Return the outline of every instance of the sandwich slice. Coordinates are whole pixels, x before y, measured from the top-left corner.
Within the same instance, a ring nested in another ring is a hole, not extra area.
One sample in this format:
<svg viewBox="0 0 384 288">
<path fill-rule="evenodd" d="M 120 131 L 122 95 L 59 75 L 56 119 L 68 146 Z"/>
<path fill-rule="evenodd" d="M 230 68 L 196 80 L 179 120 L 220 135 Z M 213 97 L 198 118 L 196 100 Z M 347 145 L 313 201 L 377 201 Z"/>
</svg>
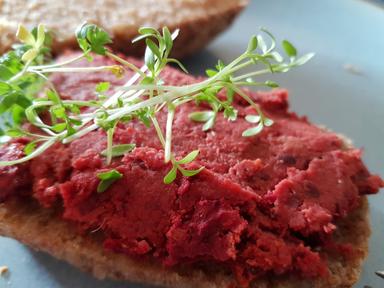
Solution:
<svg viewBox="0 0 384 288">
<path fill-rule="evenodd" d="M 0 2 L 0 53 L 6 52 L 16 40 L 15 33 L 18 23 L 22 23 L 28 27 L 34 27 L 43 22 L 55 35 L 52 49 L 55 54 L 70 48 L 78 48 L 77 43 L 73 33 L 77 26 L 84 21 L 96 24 L 107 30 L 113 39 L 113 49 L 134 55 L 142 55 L 144 50 L 142 43 L 134 45 L 129 44 L 132 39 L 136 37 L 138 28 L 148 26 L 160 29 L 164 26 L 168 26 L 170 30 L 181 29 L 182 33 L 175 44 L 174 56 L 180 58 L 194 53 L 206 46 L 213 38 L 229 26 L 248 3 L 248 0 L 200 0 L 196 1 L 186 0 L 130 0 L 126 1 L 118 0 L 87 1 L 59 1 L 43 0 L 26 2 L 22 0 L 6 0 Z"/>
<path fill-rule="evenodd" d="M 207 70 L 208 78 L 196 78 L 163 64 L 176 61 L 168 59 L 171 34 L 165 29 L 162 34 L 151 30 L 141 30 L 143 37 L 159 44 L 148 45 L 145 63 L 104 50 L 87 35 L 104 32 L 91 25 L 82 28 L 88 33 L 80 34 L 83 52 L 66 52 L 52 65 L 30 66 L 20 72 L 32 74 L 36 71 L 49 76 L 40 92 L 26 108 L 23 124 L 8 130 L 7 134 L 14 137 L 0 148 L 0 235 L 14 238 L 38 250 L 44 251 L 100 278 L 120 279 L 166 287 L 351 287 L 358 279 L 362 262 L 367 254 L 369 233 L 367 195 L 377 193 L 384 184 L 380 176 L 369 173 L 361 158 L 361 151 L 351 146 L 345 138 L 310 123 L 307 119 L 289 111 L 287 90 L 275 89 L 268 92 L 252 92 L 238 86 L 259 83 L 249 79 L 249 73 L 239 75 L 242 67 L 267 61 L 267 68 L 250 73 L 284 72 L 303 63 L 311 56 L 297 57 L 295 48 L 287 41 L 283 42 L 289 61 L 282 62 L 273 45 L 264 48 L 262 36 L 252 38 L 245 53 L 229 64 L 219 62 L 215 69 Z M 17 74 L 7 81 L 22 81 L 25 74 Z M 36 61 L 27 50 L 22 57 Z M 121 72 L 123 64 L 132 70 Z M 275 83 L 269 81 L 263 84 L 274 87 Z"/>
</svg>

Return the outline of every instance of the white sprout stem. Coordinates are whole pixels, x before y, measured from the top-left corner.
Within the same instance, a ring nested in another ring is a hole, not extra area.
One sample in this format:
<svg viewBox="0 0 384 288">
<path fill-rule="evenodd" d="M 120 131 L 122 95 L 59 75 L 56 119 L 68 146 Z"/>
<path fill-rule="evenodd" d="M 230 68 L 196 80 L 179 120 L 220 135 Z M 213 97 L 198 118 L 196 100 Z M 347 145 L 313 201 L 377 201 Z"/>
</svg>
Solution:
<svg viewBox="0 0 384 288">
<path fill-rule="evenodd" d="M 70 136 L 63 139 L 62 142 L 63 144 L 67 144 L 76 139 L 81 137 L 98 128 L 100 127 L 96 124 L 93 124 L 89 126 Z M 93 119 L 85 119 L 83 123 L 83 126 L 90 122 Z"/>
<path fill-rule="evenodd" d="M 111 163 L 112 159 L 112 151 L 113 141 L 114 127 L 107 130 L 107 145 L 106 162 L 108 166 Z"/>
<path fill-rule="evenodd" d="M 25 65 L 22 70 L 23 71 L 21 71 L 17 74 L 8 80 L 7 83 L 11 83 L 17 80 L 23 76 L 27 71 L 27 70 L 32 62 L 32 60 L 29 60 Z"/>
<path fill-rule="evenodd" d="M 117 92 L 109 98 L 106 101 L 103 105 L 104 107 L 108 107 L 117 102 L 118 98 L 124 95 L 124 93 L 128 93 L 123 91 L 119 91 Z M 136 73 L 130 80 L 125 83 L 123 87 L 125 87 L 129 86 L 133 84 L 140 78 L 140 74 L 138 73 Z M 144 66 L 142 66 L 140 70 L 144 72 L 148 69 L 147 68 L 144 64 Z"/>
<path fill-rule="evenodd" d="M 160 126 L 156 118 L 157 117 L 151 116 L 151 119 L 157 134 L 160 142 L 163 147 L 164 149 L 165 147 L 165 140 Z"/>
<path fill-rule="evenodd" d="M 34 66 L 30 66 L 31 69 L 34 70 L 40 70 L 44 69 L 49 68 L 61 67 L 75 62 L 85 57 L 85 54 L 83 53 L 76 57 L 62 62 L 49 65 Z"/>
<path fill-rule="evenodd" d="M 95 67 L 68 67 L 48 68 L 39 70 L 39 72 L 44 73 L 54 73 L 52 72 L 61 73 L 76 73 L 93 72 L 106 71 L 106 70 L 114 68 L 116 66 L 99 66 Z M 35 70 L 30 68 L 26 71 L 34 73 L 37 71 Z"/>
<path fill-rule="evenodd" d="M 56 138 L 51 138 L 51 139 L 47 141 L 43 144 L 41 145 L 35 150 L 30 154 L 22 158 L 14 160 L 8 161 L 0 161 L 0 166 L 8 166 L 22 163 L 30 160 L 40 155 L 41 154 L 54 144 L 55 144 L 56 140 Z"/>
<path fill-rule="evenodd" d="M 166 164 L 167 163 L 171 160 L 171 149 L 172 129 L 172 125 L 174 117 L 175 112 L 175 108 L 170 105 L 168 105 L 168 110 L 166 126 L 166 131 L 165 146 L 164 150 L 165 150 L 164 160 Z"/>
</svg>

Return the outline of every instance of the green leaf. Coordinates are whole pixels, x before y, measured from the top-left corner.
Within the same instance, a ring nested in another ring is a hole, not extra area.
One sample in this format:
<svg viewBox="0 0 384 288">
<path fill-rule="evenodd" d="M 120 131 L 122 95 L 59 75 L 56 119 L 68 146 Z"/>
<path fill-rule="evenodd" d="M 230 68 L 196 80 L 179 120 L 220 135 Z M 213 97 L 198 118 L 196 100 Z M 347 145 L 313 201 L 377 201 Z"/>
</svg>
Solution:
<svg viewBox="0 0 384 288">
<path fill-rule="evenodd" d="M 242 136 L 245 137 L 250 137 L 258 134 L 262 131 L 264 126 L 263 127 L 263 123 L 260 122 L 258 126 L 250 128 L 245 130 L 244 132 L 243 130 Z"/>
<path fill-rule="evenodd" d="M 103 93 L 109 90 L 110 86 L 110 82 L 101 82 L 96 85 L 95 91 L 99 93 Z"/>
<path fill-rule="evenodd" d="M 183 158 L 180 160 L 176 162 L 179 164 L 186 164 L 190 163 L 195 160 L 199 153 L 199 150 L 195 150 L 191 152 Z"/>
<path fill-rule="evenodd" d="M 29 45 L 33 46 L 35 43 L 35 39 L 30 31 L 24 26 L 20 24 L 19 25 L 16 33 L 16 37 L 22 42 L 28 45 Z"/>
<path fill-rule="evenodd" d="M 166 48 L 168 51 L 172 51 L 171 50 L 173 46 L 173 42 L 171 34 L 168 28 L 169 27 L 163 27 L 163 37 L 165 41 Z"/>
<path fill-rule="evenodd" d="M 300 66 L 304 64 L 314 57 L 315 55 L 315 53 L 310 53 L 306 54 L 299 58 L 294 62 L 296 66 Z"/>
<path fill-rule="evenodd" d="M 268 118 L 264 118 L 263 122 L 265 126 L 267 126 L 268 127 L 273 125 L 274 121 L 272 119 Z"/>
<path fill-rule="evenodd" d="M 21 130 L 17 128 L 15 128 L 7 130 L 5 134 L 8 136 L 13 137 L 20 137 L 26 135 L 24 134 L 26 133 Z"/>
<path fill-rule="evenodd" d="M 51 109 L 51 113 L 57 118 L 62 119 L 66 118 L 66 111 L 64 107 L 60 106 L 53 106 Z"/>
<path fill-rule="evenodd" d="M 102 193 L 106 191 L 112 184 L 123 177 L 123 174 L 114 169 L 111 169 L 111 170 L 104 172 L 98 173 L 97 176 L 101 181 L 99 183 L 97 190 L 98 193 Z"/>
<path fill-rule="evenodd" d="M 38 54 L 38 50 L 34 49 L 36 48 L 32 48 L 30 49 L 24 53 L 21 59 L 22 59 L 22 61 L 26 62 L 34 60 L 37 56 Z"/>
<path fill-rule="evenodd" d="M 54 91 L 50 89 L 48 90 L 47 90 L 46 94 L 49 100 L 50 100 L 54 103 L 56 104 L 60 104 L 61 102 L 61 100 L 59 96 L 56 92 L 57 91 Z"/>
<path fill-rule="evenodd" d="M 257 38 L 258 44 L 262 52 L 265 53 L 267 52 L 267 46 L 262 36 L 261 35 L 257 35 Z"/>
<path fill-rule="evenodd" d="M 287 56 L 291 57 L 295 57 L 297 55 L 297 51 L 295 47 L 287 40 L 283 40 L 282 43 L 283 48 L 285 52 L 287 55 Z"/>
<path fill-rule="evenodd" d="M 169 184 L 173 182 L 176 178 L 177 174 L 177 168 L 178 167 L 174 166 L 172 168 L 167 174 L 164 178 L 163 180 L 165 184 Z"/>
<path fill-rule="evenodd" d="M 276 52 L 278 51 L 274 51 L 269 54 L 274 58 L 274 60 L 280 63 L 283 62 L 284 59 L 283 58 L 280 53 Z"/>
<path fill-rule="evenodd" d="M 0 97 L 5 94 L 6 94 L 13 90 L 12 86 L 5 82 L 0 81 Z"/>
<path fill-rule="evenodd" d="M 158 59 L 161 59 L 162 57 L 162 56 L 159 49 L 155 43 L 150 39 L 146 39 L 146 41 L 145 41 L 147 46 Z"/>
<path fill-rule="evenodd" d="M 147 46 L 145 52 L 144 60 L 146 65 L 151 72 L 154 72 L 155 58 L 153 53 L 151 49 Z"/>
<path fill-rule="evenodd" d="M 250 123 L 258 123 L 260 120 L 262 118 L 258 115 L 246 115 L 245 120 Z"/>
<path fill-rule="evenodd" d="M 159 32 L 154 28 L 150 27 L 142 27 L 138 29 L 138 32 L 143 35 L 155 35 Z"/>
<path fill-rule="evenodd" d="M 206 122 L 205 123 L 202 128 L 203 131 L 206 131 L 212 128 L 213 128 L 216 118 L 215 116 L 213 117 L 212 117 Z"/>
<path fill-rule="evenodd" d="M 43 47 L 45 40 L 45 29 L 44 25 L 40 24 L 39 23 L 37 30 L 37 34 L 35 46 L 38 50 L 42 45 Z"/>
<path fill-rule="evenodd" d="M 280 86 L 276 83 L 276 82 L 268 80 L 266 82 L 265 80 L 265 85 L 267 85 L 268 87 L 275 88 Z"/>
<path fill-rule="evenodd" d="M 194 176 L 201 172 L 205 167 L 203 166 L 198 169 L 194 170 L 187 170 L 180 168 L 179 169 L 183 176 L 190 177 Z"/>
<path fill-rule="evenodd" d="M 107 50 L 105 46 L 106 45 L 113 42 L 112 41 L 109 35 L 106 31 L 94 24 L 83 23 L 77 30 L 76 33 L 76 38 L 78 42 L 80 47 L 84 52 L 88 52 L 89 49 L 97 54 L 101 55 L 105 55 Z"/>
<path fill-rule="evenodd" d="M 37 144 L 35 143 L 37 142 L 31 142 L 27 144 L 24 148 L 24 152 L 26 155 L 30 155 L 35 149 Z"/>
<path fill-rule="evenodd" d="M 238 111 L 232 106 L 227 106 L 229 107 L 225 107 L 224 112 L 224 117 L 231 121 L 235 121 L 237 118 L 237 113 Z"/>
<path fill-rule="evenodd" d="M 51 129 L 56 132 L 58 133 L 62 132 L 66 129 L 67 125 L 67 123 L 59 123 L 54 125 L 53 125 Z"/>
<path fill-rule="evenodd" d="M 198 112 L 193 112 L 189 114 L 189 119 L 190 119 L 197 122 L 205 122 L 212 118 L 215 114 L 214 111 L 196 111 Z"/>
<path fill-rule="evenodd" d="M 211 69 L 208 69 L 205 71 L 207 76 L 210 77 L 216 76 L 215 75 L 219 72 Z"/>
<path fill-rule="evenodd" d="M 167 63 L 174 63 L 180 67 L 183 72 L 187 74 L 189 73 L 185 66 L 178 60 L 177 59 L 169 58 L 168 60 L 167 58 Z"/>
<path fill-rule="evenodd" d="M 248 44 L 247 51 L 248 52 L 252 52 L 256 49 L 258 44 L 258 40 L 256 36 L 254 34 L 250 40 Z"/>
<path fill-rule="evenodd" d="M 127 153 L 132 151 L 136 146 L 135 144 L 118 144 L 120 145 L 116 145 L 112 146 L 112 157 L 117 157 L 122 156 Z M 107 149 L 106 149 L 101 152 L 102 157 L 103 156 L 107 156 Z"/>
</svg>

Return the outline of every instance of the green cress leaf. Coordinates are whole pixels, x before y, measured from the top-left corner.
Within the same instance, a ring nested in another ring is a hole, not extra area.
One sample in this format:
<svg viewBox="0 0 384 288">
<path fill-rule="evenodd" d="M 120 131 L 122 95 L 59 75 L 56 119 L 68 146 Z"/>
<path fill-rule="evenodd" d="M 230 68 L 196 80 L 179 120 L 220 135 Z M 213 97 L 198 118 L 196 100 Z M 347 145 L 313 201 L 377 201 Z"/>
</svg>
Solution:
<svg viewBox="0 0 384 288">
<path fill-rule="evenodd" d="M 264 126 L 267 126 L 268 127 L 273 125 L 274 121 L 272 119 L 268 118 L 264 118 L 263 122 Z"/>
<path fill-rule="evenodd" d="M 205 122 L 212 118 L 215 114 L 214 111 L 209 111 L 210 110 L 206 111 L 201 111 L 193 112 L 189 114 L 189 119 L 190 119 L 196 122 Z"/>
<path fill-rule="evenodd" d="M 122 156 L 127 153 L 132 151 L 136 146 L 135 144 L 118 144 L 120 145 L 116 145 L 112 146 L 112 157 L 117 157 Z M 103 156 L 107 156 L 107 151 L 106 149 L 101 152 L 102 157 Z"/>
<path fill-rule="evenodd" d="M 37 145 L 36 142 L 31 142 L 27 144 L 24 148 L 24 153 L 27 155 L 31 154 L 35 149 Z"/>
<path fill-rule="evenodd" d="M 285 52 L 288 55 L 286 56 L 292 57 L 296 57 L 297 53 L 297 51 L 295 47 L 288 41 L 287 40 L 283 40 L 282 43 L 283 48 Z"/>
<path fill-rule="evenodd" d="M 257 41 L 258 45 L 263 53 L 266 53 L 267 49 L 267 46 L 264 39 L 261 35 L 257 35 Z"/>
<path fill-rule="evenodd" d="M 103 93 L 109 90 L 110 86 L 110 82 L 101 82 L 96 85 L 95 91 L 99 93 Z"/>
<path fill-rule="evenodd" d="M 263 124 L 261 121 L 256 127 L 252 127 L 243 131 L 242 136 L 245 137 L 249 137 L 259 134 L 263 129 Z"/>
<path fill-rule="evenodd" d="M 123 177 L 123 174 L 114 169 L 111 169 L 111 170 L 104 172 L 98 173 L 97 176 L 101 181 L 99 183 L 97 190 L 98 193 L 102 193 L 106 191 L 112 184 Z"/>
<path fill-rule="evenodd" d="M 201 172 L 201 171 L 205 169 L 205 167 L 200 167 L 199 169 L 193 170 L 186 170 L 179 167 L 179 169 L 183 176 L 190 177 L 194 176 Z"/>
<path fill-rule="evenodd" d="M 306 54 L 294 61 L 295 65 L 296 66 L 300 66 L 305 64 L 306 63 L 316 55 L 313 53 L 309 53 L 307 54 Z"/>
<path fill-rule="evenodd" d="M 247 115 L 245 118 L 246 121 L 250 123 L 259 123 L 261 118 L 259 115 Z"/>
<path fill-rule="evenodd" d="M 174 166 L 172 168 L 167 174 L 164 178 L 163 180 L 165 184 L 169 184 L 173 182 L 176 178 L 177 174 L 177 168 L 178 167 Z"/>
<path fill-rule="evenodd" d="M 106 51 L 105 45 L 112 43 L 112 41 L 109 35 L 106 31 L 94 24 L 83 23 L 77 30 L 76 33 L 76 38 L 80 47 L 86 54 L 89 50 L 97 54 L 101 55 L 105 55 Z"/>
<path fill-rule="evenodd" d="M 185 66 L 179 61 L 177 59 L 169 58 L 168 60 L 167 58 L 167 63 L 172 63 L 176 64 L 179 68 L 181 68 L 183 72 L 187 74 L 189 73 Z"/>
<path fill-rule="evenodd" d="M 183 158 L 180 160 L 176 162 L 179 164 L 186 164 L 190 163 L 195 160 L 199 153 L 199 150 L 195 150 L 193 151 L 188 154 Z"/>
<path fill-rule="evenodd" d="M 263 83 L 267 86 L 271 88 L 275 88 L 279 87 L 278 83 L 277 83 L 273 81 L 268 80 Z"/>
<path fill-rule="evenodd" d="M 168 28 L 169 27 L 163 27 L 163 36 L 165 41 L 166 49 L 169 51 L 171 51 L 172 47 L 173 47 L 173 43 L 172 36 Z"/>
<path fill-rule="evenodd" d="M 248 44 L 248 46 L 246 51 L 248 52 L 252 52 L 256 49 L 258 44 L 258 40 L 256 36 L 254 34 L 250 40 Z"/>
<path fill-rule="evenodd" d="M 18 27 L 16 34 L 17 39 L 23 43 L 28 44 L 26 45 L 34 46 L 35 42 L 35 39 L 31 32 L 23 25 L 20 24 Z"/>
<path fill-rule="evenodd" d="M 152 52 L 153 54 L 159 58 L 163 57 L 162 56 L 159 49 L 155 43 L 150 39 L 146 39 L 145 41 L 147 46 Z"/>
</svg>

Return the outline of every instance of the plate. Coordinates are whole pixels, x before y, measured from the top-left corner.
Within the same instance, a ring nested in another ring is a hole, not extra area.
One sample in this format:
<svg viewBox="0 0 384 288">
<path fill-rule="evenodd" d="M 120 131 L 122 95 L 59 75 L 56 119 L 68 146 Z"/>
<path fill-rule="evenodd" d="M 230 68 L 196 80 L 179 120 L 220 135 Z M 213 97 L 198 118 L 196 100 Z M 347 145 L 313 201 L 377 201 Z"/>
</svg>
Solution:
<svg viewBox="0 0 384 288">
<path fill-rule="evenodd" d="M 371 171 L 384 176 L 384 155 L 383 151 L 384 133 L 383 121 L 384 117 L 384 9 L 368 2 L 357 0 L 331 0 L 315 1 L 295 0 L 287 1 L 283 0 L 263 1 L 251 0 L 251 4 L 230 29 L 214 41 L 207 49 L 184 61 L 192 74 L 202 74 L 206 68 L 211 67 L 216 63 L 218 58 L 228 62 L 243 52 L 251 35 L 258 32 L 260 27 L 266 27 L 279 39 L 288 39 L 295 44 L 301 52 L 315 52 L 316 56 L 311 62 L 286 74 L 274 75 L 270 78 L 289 90 L 291 109 L 302 115 L 308 115 L 312 122 L 324 125 L 353 139 L 355 146 L 364 148 L 364 159 Z M 72 267 L 45 254 L 36 252 L 10 239 L 0 238 L 0 264 L 9 266 L 11 273 L 6 277 L 0 279 L 0 287 L 13 288 L 89 288 L 99 287 L 108 288 L 133 287 L 138 288 L 143 286 L 111 281 L 98 281 Z M 361 280 L 355 287 L 362 287 L 368 285 L 374 288 L 384 287 L 384 280 L 375 275 L 374 271 L 384 268 L 384 193 L 370 197 L 372 232 L 370 243 L 370 253 L 363 269 Z"/>
</svg>

